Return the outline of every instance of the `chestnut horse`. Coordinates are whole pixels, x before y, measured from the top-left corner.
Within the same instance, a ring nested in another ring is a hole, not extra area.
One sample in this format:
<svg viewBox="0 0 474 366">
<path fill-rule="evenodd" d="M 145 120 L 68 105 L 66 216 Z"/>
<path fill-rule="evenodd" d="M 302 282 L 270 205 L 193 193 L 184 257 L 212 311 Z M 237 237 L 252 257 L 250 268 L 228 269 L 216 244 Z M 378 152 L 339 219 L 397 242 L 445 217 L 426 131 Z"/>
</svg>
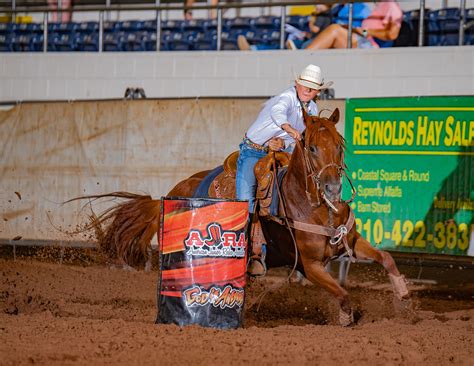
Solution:
<svg viewBox="0 0 474 366">
<path fill-rule="evenodd" d="M 260 221 L 267 244 L 266 263 L 268 267 L 295 266 L 309 281 L 322 287 L 332 294 L 340 303 L 340 312 L 339 319 L 342 326 L 353 324 L 353 314 L 348 293 L 327 271 L 325 265 L 332 259 L 345 254 L 358 259 L 371 259 L 381 264 L 387 271 L 396 297 L 401 300 L 408 300 L 410 296 L 404 278 L 400 273 L 391 255 L 375 248 L 356 231 L 353 212 L 347 203 L 341 199 L 342 178 L 345 174 L 344 157 L 344 140 L 337 131 L 335 126 L 339 119 L 339 111 L 337 108 L 329 118 L 310 116 L 304 113 L 306 129 L 302 141 L 297 143 L 291 157 L 287 171 L 281 183 L 280 194 L 284 208 L 280 215 L 285 220 L 277 220 L 261 216 Z M 99 223 L 111 219 L 112 221 L 105 231 L 104 240 L 115 245 L 116 252 L 124 261 L 129 263 L 145 254 L 152 238 L 159 228 L 160 201 L 147 196 L 121 193 L 93 197 L 115 196 L 129 199 L 107 211 L 97 219 Z M 169 192 L 169 196 L 192 197 L 196 189 L 208 171 L 198 173 L 179 183 Z"/>
</svg>

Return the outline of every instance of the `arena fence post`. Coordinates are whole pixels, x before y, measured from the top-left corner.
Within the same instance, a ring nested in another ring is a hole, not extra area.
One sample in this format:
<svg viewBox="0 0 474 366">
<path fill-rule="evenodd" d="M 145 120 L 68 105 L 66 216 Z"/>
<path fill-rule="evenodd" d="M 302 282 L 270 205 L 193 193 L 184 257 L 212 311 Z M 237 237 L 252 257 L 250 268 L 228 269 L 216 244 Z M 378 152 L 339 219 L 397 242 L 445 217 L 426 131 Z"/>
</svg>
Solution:
<svg viewBox="0 0 474 366">
<path fill-rule="evenodd" d="M 348 49 L 352 48 L 352 35 L 353 17 L 353 2 L 349 3 L 348 20 L 348 32 L 347 47 Z"/>
<path fill-rule="evenodd" d="M 100 11 L 99 12 L 99 37 L 98 52 L 103 52 L 103 48 L 104 24 L 104 14 L 102 10 Z"/>
<path fill-rule="evenodd" d="M 464 32 L 465 28 L 466 12 L 466 1 L 464 0 L 460 0 L 460 15 L 459 34 L 459 46 L 462 46 L 464 42 Z"/>
<path fill-rule="evenodd" d="M 161 29 L 162 25 L 160 24 L 162 23 L 161 16 L 161 12 L 162 11 L 158 10 L 156 12 L 156 50 L 157 52 L 160 51 L 161 47 Z M 159 4 L 159 0 L 157 0 L 157 7 Z"/>
<path fill-rule="evenodd" d="M 222 28 L 222 8 L 218 7 L 217 10 L 217 41 L 216 50 L 219 51 L 221 50 L 221 46 Z"/>
<path fill-rule="evenodd" d="M 285 47 L 285 33 L 286 13 L 286 6 L 282 5 L 284 6 L 281 6 L 281 12 L 280 31 L 280 49 L 284 49 Z"/>
<path fill-rule="evenodd" d="M 420 0 L 419 22 L 418 37 L 418 47 L 422 47 L 423 46 L 424 30 L 424 25 L 425 5 L 425 0 Z"/>
<path fill-rule="evenodd" d="M 48 12 L 44 12 L 43 15 L 43 52 L 47 53 L 48 43 Z"/>
</svg>

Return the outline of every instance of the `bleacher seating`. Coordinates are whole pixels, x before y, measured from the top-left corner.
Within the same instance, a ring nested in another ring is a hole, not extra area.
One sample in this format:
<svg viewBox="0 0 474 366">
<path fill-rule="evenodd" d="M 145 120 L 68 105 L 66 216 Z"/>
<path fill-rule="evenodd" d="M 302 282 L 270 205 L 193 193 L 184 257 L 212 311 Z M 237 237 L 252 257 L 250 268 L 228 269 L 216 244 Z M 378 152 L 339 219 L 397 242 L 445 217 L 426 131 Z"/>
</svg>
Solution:
<svg viewBox="0 0 474 366">
<path fill-rule="evenodd" d="M 167 20 L 162 22 L 160 49 L 166 51 L 213 50 L 217 48 L 217 20 L 196 19 L 194 20 Z M 251 43 L 258 44 L 265 49 L 278 49 L 280 45 L 280 17 L 264 16 L 255 18 L 245 17 L 223 20 L 221 50 L 238 50 L 237 39 L 239 35 L 244 35 Z M 103 50 L 107 52 L 132 51 L 156 51 L 156 20 L 132 20 L 130 21 L 104 21 Z M 99 22 L 72 23 L 48 23 L 48 51 L 59 52 L 97 52 L 99 48 Z M 36 23 L 22 24 L 0 23 L 0 52 L 41 52 L 43 48 L 43 24 Z M 432 46 L 442 46 L 457 45 L 459 37 L 460 11 L 457 7 L 437 10 L 426 10 L 426 38 L 424 44 Z M 401 36 L 409 38 L 402 45 L 416 45 L 417 41 L 419 18 L 419 10 L 404 12 Z M 474 8 L 466 11 L 465 45 L 474 45 Z M 286 17 L 286 22 L 303 31 L 308 31 L 308 16 L 293 16 Z"/>
</svg>

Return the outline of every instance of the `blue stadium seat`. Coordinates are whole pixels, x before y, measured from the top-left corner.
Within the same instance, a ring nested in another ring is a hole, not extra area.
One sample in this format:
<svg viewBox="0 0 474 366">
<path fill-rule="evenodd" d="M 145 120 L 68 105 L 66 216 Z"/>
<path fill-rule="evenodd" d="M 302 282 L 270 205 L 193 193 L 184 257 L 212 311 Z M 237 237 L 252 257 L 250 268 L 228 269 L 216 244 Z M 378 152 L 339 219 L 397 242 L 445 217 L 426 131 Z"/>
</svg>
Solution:
<svg viewBox="0 0 474 366">
<path fill-rule="evenodd" d="M 156 34 L 157 27 L 156 20 L 148 20 L 143 22 L 143 30 L 147 32 L 155 32 Z"/>
<path fill-rule="evenodd" d="M 90 21 L 91 22 L 84 22 L 80 23 L 77 29 L 77 32 L 81 34 L 88 34 L 97 33 L 98 35 L 99 30 L 99 26 L 98 22 L 94 22 Z"/>
<path fill-rule="evenodd" d="M 59 40 L 61 35 L 59 33 L 53 32 L 48 32 L 48 43 L 47 48 L 48 52 L 53 52 L 57 51 L 56 45 Z"/>
<path fill-rule="evenodd" d="M 232 35 L 229 31 L 222 31 L 221 36 L 221 50 L 238 50 L 237 42 L 237 38 L 238 34 L 245 34 L 246 32 L 242 30 L 234 30 Z M 217 31 L 213 31 L 212 34 L 212 41 L 214 45 L 215 43 L 215 50 L 217 47 Z"/>
<path fill-rule="evenodd" d="M 279 49 L 280 47 L 280 31 L 278 30 L 269 30 L 265 29 L 259 35 L 262 42 L 265 46 L 266 49 Z"/>
<path fill-rule="evenodd" d="M 211 19 L 207 20 L 204 20 L 202 24 L 203 27 L 206 33 L 207 32 L 216 31 L 217 29 L 217 20 L 215 19 Z M 227 27 L 225 26 L 225 22 L 224 20 L 222 30 L 224 31 L 228 31 Z"/>
<path fill-rule="evenodd" d="M 122 51 L 122 50 L 120 42 L 120 37 L 124 35 L 123 34 L 119 32 L 107 32 L 109 33 L 104 33 L 103 46 L 103 50 L 107 52 L 117 52 Z"/>
<path fill-rule="evenodd" d="M 184 21 L 170 20 L 166 21 L 163 21 L 162 24 L 162 31 L 165 31 L 178 32 L 182 30 L 182 25 Z"/>
<path fill-rule="evenodd" d="M 457 8 L 447 8 L 443 9 L 428 11 L 428 45 L 433 46 L 441 46 L 458 45 L 459 40 L 460 10 Z"/>
<path fill-rule="evenodd" d="M 240 30 L 240 33 L 234 32 L 232 38 L 233 39 L 237 40 L 237 35 L 241 34 L 242 35 L 251 43 L 259 43 L 263 42 L 262 35 L 262 33 L 266 30 L 263 29 L 259 30 Z"/>
<path fill-rule="evenodd" d="M 77 29 L 79 25 L 78 23 L 74 23 L 70 22 L 68 23 L 50 23 L 50 26 L 48 27 L 48 31 L 52 31 L 61 34 L 68 34 L 72 35 Z"/>
<path fill-rule="evenodd" d="M 303 31 L 309 31 L 309 18 L 306 16 L 288 16 L 287 19 L 286 23 L 291 25 Z"/>
<path fill-rule="evenodd" d="M 193 50 L 200 51 L 209 51 L 216 50 L 217 45 L 211 40 L 199 40 L 193 44 Z"/>
<path fill-rule="evenodd" d="M 87 52 L 97 52 L 99 49 L 99 45 L 98 34 L 96 33 L 78 33 L 75 38 L 76 48 L 78 51 Z"/>
<path fill-rule="evenodd" d="M 465 45 L 474 45 L 474 8 L 469 8 L 471 9 L 466 9 L 466 22 L 467 28 L 465 29 L 464 42 Z"/>
<path fill-rule="evenodd" d="M 186 51 L 190 50 L 191 46 L 187 39 L 184 37 L 183 33 L 179 32 L 170 32 L 166 34 L 165 34 L 163 38 L 164 43 L 166 43 L 166 49 L 170 51 Z"/>
<path fill-rule="evenodd" d="M 43 45 L 43 36 L 36 34 L 21 34 L 17 35 L 13 35 L 10 41 L 11 43 L 12 51 L 17 52 L 38 52 L 42 51 Z"/>
<path fill-rule="evenodd" d="M 133 33 L 124 33 L 119 37 L 119 41 L 121 44 L 121 49 L 124 51 L 144 52 L 146 49 L 145 50 L 145 45 L 143 41 L 143 33 L 141 32 L 137 32 Z"/>
<path fill-rule="evenodd" d="M 11 28 L 13 32 L 17 35 L 24 34 L 22 35 L 29 34 L 39 34 L 43 32 L 42 27 L 43 29 L 42 24 L 34 23 L 20 23 L 16 24 L 13 24 Z"/>
<path fill-rule="evenodd" d="M 437 11 L 439 16 L 437 16 L 441 32 L 458 32 L 460 25 L 460 12 L 459 8 L 448 8 L 442 9 Z"/>
<path fill-rule="evenodd" d="M 143 38 L 143 42 L 145 49 L 145 51 L 156 51 L 156 39 L 157 35 L 155 31 L 155 33 L 148 31 L 144 33 Z"/>
<path fill-rule="evenodd" d="M 13 24 L 11 23 L 0 23 L 0 34 L 4 34 L 3 35 L 7 34 L 11 34 L 12 32 Z"/>
<path fill-rule="evenodd" d="M 247 17 L 243 17 L 239 18 L 231 19 L 226 19 L 224 22 L 226 27 L 229 31 L 241 29 L 239 30 L 250 30 L 253 28 L 251 23 L 252 19 Z"/>
<path fill-rule="evenodd" d="M 123 22 L 118 22 L 117 26 L 119 31 L 127 33 L 134 33 L 143 31 L 144 26 L 144 22 L 142 21 L 121 21 Z"/>
<path fill-rule="evenodd" d="M 104 33 L 118 33 L 119 31 L 119 26 L 120 26 L 119 22 L 107 21 L 105 22 L 104 23 Z"/>
<path fill-rule="evenodd" d="M 43 50 L 43 34 L 33 34 L 32 33 L 29 47 L 31 52 L 42 52 Z"/>
<path fill-rule="evenodd" d="M 204 26 L 204 21 L 202 20 L 187 20 L 189 21 L 184 21 L 182 24 L 182 30 L 185 32 L 193 31 L 200 32 L 205 32 L 206 30 Z"/>
<path fill-rule="evenodd" d="M 75 37 L 74 35 L 66 33 L 62 33 L 55 41 L 55 50 L 58 52 L 71 52 L 76 50 Z"/>
<path fill-rule="evenodd" d="M 10 34 L 4 33 L 0 33 L 0 52 L 13 52 L 12 35 Z"/>
<path fill-rule="evenodd" d="M 262 16 L 264 17 L 260 17 L 253 19 L 251 23 L 254 28 L 258 29 L 279 30 L 280 30 L 281 19 L 279 17 L 269 16 Z"/>
<path fill-rule="evenodd" d="M 156 51 L 156 40 L 157 35 L 156 33 L 146 32 L 143 36 L 143 42 L 145 47 L 145 51 Z M 166 44 L 162 41 L 161 40 L 160 46 L 160 50 L 164 50 L 164 51 L 168 50 Z M 163 40 L 163 36 L 162 34 L 162 38 Z"/>
</svg>

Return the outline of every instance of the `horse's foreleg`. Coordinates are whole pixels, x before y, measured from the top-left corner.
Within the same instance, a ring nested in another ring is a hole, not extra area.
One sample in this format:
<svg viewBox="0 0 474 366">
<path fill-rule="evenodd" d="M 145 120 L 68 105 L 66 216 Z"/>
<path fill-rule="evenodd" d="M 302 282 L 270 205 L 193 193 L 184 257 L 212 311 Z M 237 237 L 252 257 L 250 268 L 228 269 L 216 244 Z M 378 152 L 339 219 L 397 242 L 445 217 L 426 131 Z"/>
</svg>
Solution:
<svg viewBox="0 0 474 366">
<path fill-rule="evenodd" d="M 339 284 L 326 270 L 322 263 L 318 261 L 307 262 L 303 261 L 306 276 L 313 284 L 319 285 L 333 295 L 338 301 L 340 305 L 339 321 L 342 326 L 350 326 L 354 321 L 353 314 L 347 291 L 339 285 Z"/>
<path fill-rule="evenodd" d="M 367 240 L 362 237 L 359 237 L 355 245 L 355 254 L 358 259 L 372 259 L 379 263 L 387 270 L 395 296 L 400 300 L 409 298 L 410 294 L 407 287 L 405 278 L 400 273 L 391 255 L 387 252 L 379 250 L 371 246 L 371 245 Z"/>
</svg>

